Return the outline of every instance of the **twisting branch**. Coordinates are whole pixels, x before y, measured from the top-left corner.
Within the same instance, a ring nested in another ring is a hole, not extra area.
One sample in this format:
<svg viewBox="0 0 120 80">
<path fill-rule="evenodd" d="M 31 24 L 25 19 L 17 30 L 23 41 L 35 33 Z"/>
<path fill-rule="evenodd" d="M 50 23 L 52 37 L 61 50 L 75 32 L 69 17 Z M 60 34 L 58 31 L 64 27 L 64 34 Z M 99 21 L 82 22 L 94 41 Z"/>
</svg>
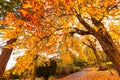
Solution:
<svg viewBox="0 0 120 80">
<path fill-rule="evenodd" d="M 105 24 L 101 23 L 101 19 L 100 21 L 92 17 L 91 18 L 91 19 L 94 25 L 98 27 L 99 26 L 105 26 L 103 25 Z"/>
<path fill-rule="evenodd" d="M 91 33 L 89 31 L 81 30 L 77 28 L 73 28 L 74 30 L 70 32 L 68 32 L 72 35 L 75 33 L 82 35 L 87 35 Z"/>
<path fill-rule="evenodd" d="M 85 21 L 82 17 L 80 13 L 79 14 L 75 8 L 72 8 L 72 9 L 76 14 L 76 16 L 79 21 L 89 32 L 94 33 L 96 31 L 86 22 Z"/>
</svg>

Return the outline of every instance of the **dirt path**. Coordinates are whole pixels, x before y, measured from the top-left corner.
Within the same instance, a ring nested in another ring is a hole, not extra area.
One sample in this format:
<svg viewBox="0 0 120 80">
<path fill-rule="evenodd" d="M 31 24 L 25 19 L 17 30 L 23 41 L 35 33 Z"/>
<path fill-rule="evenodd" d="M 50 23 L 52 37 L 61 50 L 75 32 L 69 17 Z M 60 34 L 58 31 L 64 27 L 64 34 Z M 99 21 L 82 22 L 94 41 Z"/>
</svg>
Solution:
<svg viewBox="0 0 120 80">
<path fill-rule="evenodd" d="M 57 79 L 60 80 L 120 80 L 120 79 L 116 71 L 114 70 L 112 70 L 112 71 L 114 75 L 110 75 L 112 74 L 107 70 L 103 71 L 97 71 L 97 68 L 93 67 L 87 67 L 87 68 L 79 72 L 74 73 L 67 76 L 63 78 Z"/>
</svg>

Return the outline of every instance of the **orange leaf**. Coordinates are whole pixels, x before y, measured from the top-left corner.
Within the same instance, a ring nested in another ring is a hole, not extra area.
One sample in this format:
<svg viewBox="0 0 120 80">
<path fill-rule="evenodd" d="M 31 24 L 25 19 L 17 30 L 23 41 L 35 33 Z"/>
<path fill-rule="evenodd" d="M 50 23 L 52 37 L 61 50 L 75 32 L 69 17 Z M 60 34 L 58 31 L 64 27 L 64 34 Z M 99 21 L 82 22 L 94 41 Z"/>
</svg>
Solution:
<svg viewBox="0 0 120 80">
<path fill-rule="evenodd" d="M 25 8 L 32 8 L 32 6 L 30 2 L 31 1 L 25 1 L 25 4 L 22 5 L 24 9 Z"/>
<path fill-rule="evenodd" d="M 28 11 L 26 10 L 21 9 L 20 11 L 19 9 L 19 11 L 23 17 L 26 17 L 28 15 Z"/>
</svg>

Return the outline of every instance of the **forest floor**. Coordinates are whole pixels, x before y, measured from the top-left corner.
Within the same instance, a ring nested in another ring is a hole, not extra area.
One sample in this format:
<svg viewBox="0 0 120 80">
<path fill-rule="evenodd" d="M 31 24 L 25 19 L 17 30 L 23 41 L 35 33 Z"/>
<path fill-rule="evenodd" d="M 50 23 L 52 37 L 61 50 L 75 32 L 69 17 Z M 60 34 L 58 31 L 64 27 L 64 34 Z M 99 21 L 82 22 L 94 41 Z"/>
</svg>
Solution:
<svg viewBox="0 0 120 80">
<path fill-rule="evenodd" d="M 79 72 L 74 73 L 62 78 L 56 79 L 59 80 L 120 80 L 120 77 L 119 77 L 117 72 L 113 69 L 111 69 L 111 70 L 113 74 L 114 75 L 111 74 L 109 70 L 99 71 L 98 72 L 98 68 L 92 67 L 88 67 L 83 70 Z"/>
</svg>

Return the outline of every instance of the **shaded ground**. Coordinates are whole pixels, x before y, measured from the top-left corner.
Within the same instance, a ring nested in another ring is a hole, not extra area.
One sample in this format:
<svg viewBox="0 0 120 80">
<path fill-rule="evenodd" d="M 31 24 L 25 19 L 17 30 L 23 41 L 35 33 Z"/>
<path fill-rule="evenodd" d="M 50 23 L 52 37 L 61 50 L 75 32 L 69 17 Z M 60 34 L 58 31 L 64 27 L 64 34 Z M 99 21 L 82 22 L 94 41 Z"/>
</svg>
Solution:
<svg viewBox="0 0 120 80">
<path fill-rule="evenodd" d="M 58 80 L 120 80 L 120 79 L 116 71 L 113 69 L 112 70 L 113 75 L 111 74 L 109 70 L 101 71 L 97 71 L 97 68 L 93 67 L 89 67 L 79 72 L 77 72 L 73 74 L 71 74 L 63 78 L 59 78 Z"/>
</svg>

